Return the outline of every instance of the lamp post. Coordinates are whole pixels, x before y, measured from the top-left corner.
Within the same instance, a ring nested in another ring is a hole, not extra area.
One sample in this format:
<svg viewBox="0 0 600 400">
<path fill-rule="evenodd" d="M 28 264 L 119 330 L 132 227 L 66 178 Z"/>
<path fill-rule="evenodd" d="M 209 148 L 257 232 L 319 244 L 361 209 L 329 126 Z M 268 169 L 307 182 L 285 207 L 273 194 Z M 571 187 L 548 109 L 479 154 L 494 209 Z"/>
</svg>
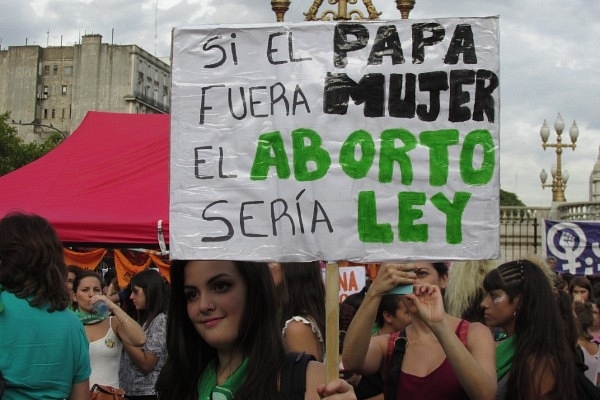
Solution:
<svg viewBox="0 0 600 400">
<path fill-rule="evenodd" d="M 366 17 L 360 10 L 354 9 L 351 10 L 347 7 L 352 4 L 356 4 L 359 0 L 327 0 L 332 5 L 337 4 L 337 11 L 329 10 L 323 11 L 319 17 L 317 14 L 324 0 L 314 0 L 308 11 L 304 13 L 306 21 L 315 21 L 320 20 L 324 21 L 333 20 L 337 21 L 342 20 L 362 20 L 366 19 L 371 20 L 377 20 L 381 14 L 376 9 L 371 0 L 362 0 L 368 14 Z M 285 13 L 288 11 L 291 1 L 289 0 L 271 0 L 271 7 L 276 16 L 277 22 L 283 22 Z M 410 11 L 414 8 L 415 0 L 395 0 L 397 7 L 401 14 L 401 18 L 408 19 Z"/>
<path fill-rule="evenodd" d="M 562 148 L 571 148 L 575 150 L 577 138 L 580 133 L 575 120 L 569 130 L 569 135 L 571 140 L 571 144 L 562 143 L 561 135 L 564 128 L 564 121 L 562 117 L 559 113 L 554 124 L 554 128 L 556 132 L 556 143 L 547 143 L 551 132 L 545 119 L 540 130 L 540 134 L 542 141 L 542 146 L 545 151 L 547 147 L 556 148 L 556 163 L 551 167 L 552 184 L 546 184 L 548 175 L 543 168 L 540 174 L 542 188 L 550 187 L 552 190 L 552 202 L 566 202 L 564 194 L 569 176 L 567 171 L 562 169 Z"/>
</svg>

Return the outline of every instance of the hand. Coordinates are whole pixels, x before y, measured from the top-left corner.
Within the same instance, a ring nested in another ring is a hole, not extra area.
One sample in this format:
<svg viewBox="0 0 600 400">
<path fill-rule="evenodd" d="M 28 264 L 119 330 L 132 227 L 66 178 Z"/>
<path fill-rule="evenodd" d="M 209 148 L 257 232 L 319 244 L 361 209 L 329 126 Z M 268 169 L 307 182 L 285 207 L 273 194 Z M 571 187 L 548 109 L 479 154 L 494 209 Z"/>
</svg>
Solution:
<svg viewBox="0 0 600 400">
<path fill-rule="evenodd" d="M 114 306 L 116 308 L 116 304 L 108 297 L 104 295 L 98 294 L 93 296 L 90 300 L 90 306 L 93 306 L 93 304 L 99 301 L 104 301 L 112 312 Z"/>
<path fill-rule="evenodd" d="M 378 295 L 383 295 L 389 292 L 393 288 L 399 285 L 414 284 L 416 277 L 414 265 L 397 262 L 383 262 L 380 267 L 376 278 L 371 285 L 369 290 Z"/>
<path fill-rule="evenodd" d="M 356 396 L 353 387 L 349 383 L 342 379 L 337 379 L 325 384 L 321 384 L 317 387 L 317 391 L 321 399 L 336 400 L 356 400 Z"/>
<path fill-rule="evenodd" d="M 413 294 L 406 295 L 405 299 L 411 303 L 415 307 L 420 318 L 430 327 L 435 324 L 444 321 L 446 314 L 444 308 L 441 290 L 438 286 L 426 284 L 415 284 Z"/>
</svg>

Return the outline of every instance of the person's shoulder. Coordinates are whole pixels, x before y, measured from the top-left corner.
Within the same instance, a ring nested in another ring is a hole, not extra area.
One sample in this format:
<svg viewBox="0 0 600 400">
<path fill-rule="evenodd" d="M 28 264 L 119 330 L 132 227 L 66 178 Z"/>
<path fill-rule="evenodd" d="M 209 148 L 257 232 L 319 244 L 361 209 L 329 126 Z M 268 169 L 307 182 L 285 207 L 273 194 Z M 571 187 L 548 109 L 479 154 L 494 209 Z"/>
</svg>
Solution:
<svg viewBox="0 0 600 400">
<path fill-rule="evenodd" d="M 311 334 L 312 336 L 313 331 L 311 323 L 306 319 L 302 317 L 294 317 L 286 322 L 283 331 L 284 335 L 288 334 L 290 335 Z"/>
<path fill-rule="evenodd" d="M 162 322 L 166 322 L 167 320 L 167 314 L 163 312 L 159 314 L 158 314 L 155 319 Z"/>
<path fill-rule="evenodd" d="M 492 332 L 489 327 L 479 322 L 468 322 L 468 328 L 466 334 L 467 344 L 469 348 L 474 345 L 489 344 L 489 343 L 493 344 L 494 340 Z"/>
</svg>

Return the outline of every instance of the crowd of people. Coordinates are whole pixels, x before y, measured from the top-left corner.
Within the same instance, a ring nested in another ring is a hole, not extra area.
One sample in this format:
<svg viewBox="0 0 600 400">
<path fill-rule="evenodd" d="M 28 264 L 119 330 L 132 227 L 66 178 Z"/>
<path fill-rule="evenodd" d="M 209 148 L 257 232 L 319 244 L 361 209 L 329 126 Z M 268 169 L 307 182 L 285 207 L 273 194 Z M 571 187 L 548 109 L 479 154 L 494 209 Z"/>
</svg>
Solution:
<svg viewBox="0 0 600 400">
<path fill-rule="evenodd" d="M 320 262 L 295 263 L 210 260 L 172 260 L 169 281 L 153 268 L 138 272 L 123 286 L 112 275 L 65 265 L 60 239 L 48 221 L 36 215 L 13 213 L 0 219 L 0 377 L 4 385 L 3 399 L 40 398 L 89 400 L 91 387 L 98 384 L 121 389 L 127 399 L 269 400 L 461 399 L 600 399 L 598 386 L 600 374 L 600 286 L 587 277 L 554 272 L 546 261 L 535 259 L 514 260 L 497 266 L 492 261 L 444 262 L 383 262 L 365 288 L 340 304 L 340 348 L 328 349 L 325 342 L 325 290 Z M 340 378 L 325 383 L 324 360 L 331 351 L 341 353 Z"/>
</svg>

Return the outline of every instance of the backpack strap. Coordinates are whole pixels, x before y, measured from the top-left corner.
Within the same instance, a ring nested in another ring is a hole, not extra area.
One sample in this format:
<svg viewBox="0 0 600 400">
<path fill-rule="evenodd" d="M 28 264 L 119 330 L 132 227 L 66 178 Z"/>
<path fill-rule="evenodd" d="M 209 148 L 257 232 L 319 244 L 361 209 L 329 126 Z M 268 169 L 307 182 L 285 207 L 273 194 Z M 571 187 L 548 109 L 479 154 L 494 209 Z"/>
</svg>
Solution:
<svg viewBox="0 0 600 400">
<path fill-rule="evenodd" d="M 390 334 L 388 345 L 384 382 L 384 400 L 394 400 L 397 394 L 397 390 L 403 359 L 408 343 L 405 330 L 404 330 Z"/>
<path fill-rule="evenodd" d="M 306 388 L 306 372 L 307 366 L 310 361 L 315 360 L 314 356 L 304 353 L 290 352 L 286 354 L 280 381 L 280 392 L 285 394 L 286 398 L 289 400 L 304 400 Z"/>
</svg>

